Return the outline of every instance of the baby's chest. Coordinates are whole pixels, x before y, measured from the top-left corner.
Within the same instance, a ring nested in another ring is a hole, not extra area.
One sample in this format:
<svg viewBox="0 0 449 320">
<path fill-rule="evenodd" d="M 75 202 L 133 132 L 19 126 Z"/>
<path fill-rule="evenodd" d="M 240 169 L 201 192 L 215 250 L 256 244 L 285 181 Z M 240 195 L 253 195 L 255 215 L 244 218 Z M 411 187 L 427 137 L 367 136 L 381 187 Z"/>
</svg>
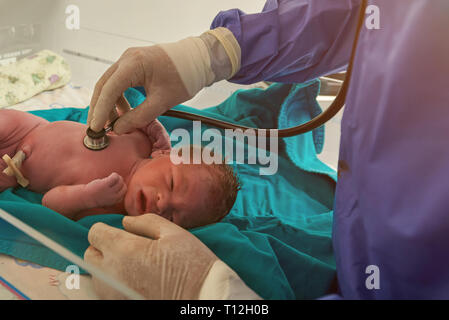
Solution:
<svg viewBox="0 0 449 320">
<path fill-rule="evenodd" d="M 137 160 L 150 156 L 151 146 L 145 136 L 137 134 L 122 136 L 111 136 L 109 148 L 99 151 L 93 151 L 85 148 L 82 142 L 85 134 L 74 131 L 71 136 L 66 136 L 62 143 L 55 141 L 51 141 L 54 137 L 45 136 L 45 132 L 24 142 L 24 146 L 29 144 L 31 152 L 23 164 L 22 173 L 30 182 L 29 189 L 38 192 L 43 193 L 59 185 L 65 185 L 84 184 L 96 179 L 103 178 L 114 172 L 119 174 L 126 179 Z"/>
</svg>

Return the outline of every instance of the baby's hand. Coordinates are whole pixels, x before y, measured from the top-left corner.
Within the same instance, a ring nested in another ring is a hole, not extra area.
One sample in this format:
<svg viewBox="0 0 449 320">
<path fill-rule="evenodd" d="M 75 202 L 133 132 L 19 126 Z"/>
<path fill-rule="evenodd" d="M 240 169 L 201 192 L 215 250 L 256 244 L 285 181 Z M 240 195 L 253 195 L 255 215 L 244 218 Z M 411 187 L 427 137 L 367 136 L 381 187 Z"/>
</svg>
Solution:
<svg viewBox="0 0 449 320">
<path fill-rule="evenodd" d="M 153 120 L 144 130 L 147 135 L 152 143 L 152 151 L 151 156 L 154 157 L 158 155 L 165 154 L 169 154 L 171 149 L 170 137 L 169 137 L 168 133 L 162 124 L 157 120 Z"/>
<path fill-rule="evenodd" d="M 112 206 L 123 201 L 127 191 L 127 187 L 122 177 L 118 174 L 114 172 L 106 178 L 94 180 L 86 185 L 86 191 L 88 195 L 88 199 L 91 207 L 103 207 Z"/>
</svg>

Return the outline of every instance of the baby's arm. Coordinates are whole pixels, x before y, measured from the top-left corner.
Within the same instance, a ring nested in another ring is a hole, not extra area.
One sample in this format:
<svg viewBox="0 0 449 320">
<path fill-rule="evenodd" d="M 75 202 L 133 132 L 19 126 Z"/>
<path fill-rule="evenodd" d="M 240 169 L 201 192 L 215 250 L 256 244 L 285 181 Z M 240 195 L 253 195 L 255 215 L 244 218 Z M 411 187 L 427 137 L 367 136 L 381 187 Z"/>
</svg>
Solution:
<svg viewBox="0 0 449 320">
<path fill-rule="evenodd" d="M 141 129 L 147 136 L 152 144 L 152 148 L 151 155 L 153 158 L 158 155 L 165 154 L 169 154 L 171 149 L 170 138 L 166 130 L 162 124 L 158 120 L 154 120 L 149 124 L 145 127 Z"/>
<path fill-rule="evenodd" d="M 126 193 L 127 189 L 126 185 L 121 176 L 116 173 L 113 173 L 106 178 L 94 180 L 87 184 L 58 186 L 48 191 L 44 196 L 42 200 L 42 204 L 47 207 L 69 218 L 74 219 L 81 211 L 92 209 L 112 206 L 122 201 Z"/>
</svg>

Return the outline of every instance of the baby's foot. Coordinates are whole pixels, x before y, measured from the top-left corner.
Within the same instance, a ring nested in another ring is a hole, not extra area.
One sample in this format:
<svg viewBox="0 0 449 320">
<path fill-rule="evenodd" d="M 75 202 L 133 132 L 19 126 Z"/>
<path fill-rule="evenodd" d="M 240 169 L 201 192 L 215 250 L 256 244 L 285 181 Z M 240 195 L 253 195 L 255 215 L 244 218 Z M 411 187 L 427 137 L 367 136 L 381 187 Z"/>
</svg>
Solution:
<svg viewBox="0 0 449 320">
<path fill-rule="evenodd" d="M 86 191 L 88 195 L 88 200 L 91 201 L 91 207 L 103 207 L 112 206 L 123 201 L 125 195 L 127 191 L 127 187 L 122 177 L 115 172 L 105 178 L 101 179 L 97 179 L 92 181 L 86 185 Z"/>
</svg>

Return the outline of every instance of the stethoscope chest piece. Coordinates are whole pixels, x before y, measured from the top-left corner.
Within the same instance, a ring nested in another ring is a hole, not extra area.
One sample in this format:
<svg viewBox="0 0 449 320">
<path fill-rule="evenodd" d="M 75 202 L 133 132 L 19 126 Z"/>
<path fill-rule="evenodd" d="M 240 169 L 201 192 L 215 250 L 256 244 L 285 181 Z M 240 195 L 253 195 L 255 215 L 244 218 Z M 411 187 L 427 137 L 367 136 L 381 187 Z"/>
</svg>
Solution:
<svg viewBox="0 0 449 320">
<path fill-rule="evenodd" d="M 88 128 L 86 132 L 86 135 L 83 142 L 85 147 L 91 150 L 98 151 L 106 148 L 109 144 L 109 139 L 104 128 L 101 132 L 96 132 Z"/>
</svg>

